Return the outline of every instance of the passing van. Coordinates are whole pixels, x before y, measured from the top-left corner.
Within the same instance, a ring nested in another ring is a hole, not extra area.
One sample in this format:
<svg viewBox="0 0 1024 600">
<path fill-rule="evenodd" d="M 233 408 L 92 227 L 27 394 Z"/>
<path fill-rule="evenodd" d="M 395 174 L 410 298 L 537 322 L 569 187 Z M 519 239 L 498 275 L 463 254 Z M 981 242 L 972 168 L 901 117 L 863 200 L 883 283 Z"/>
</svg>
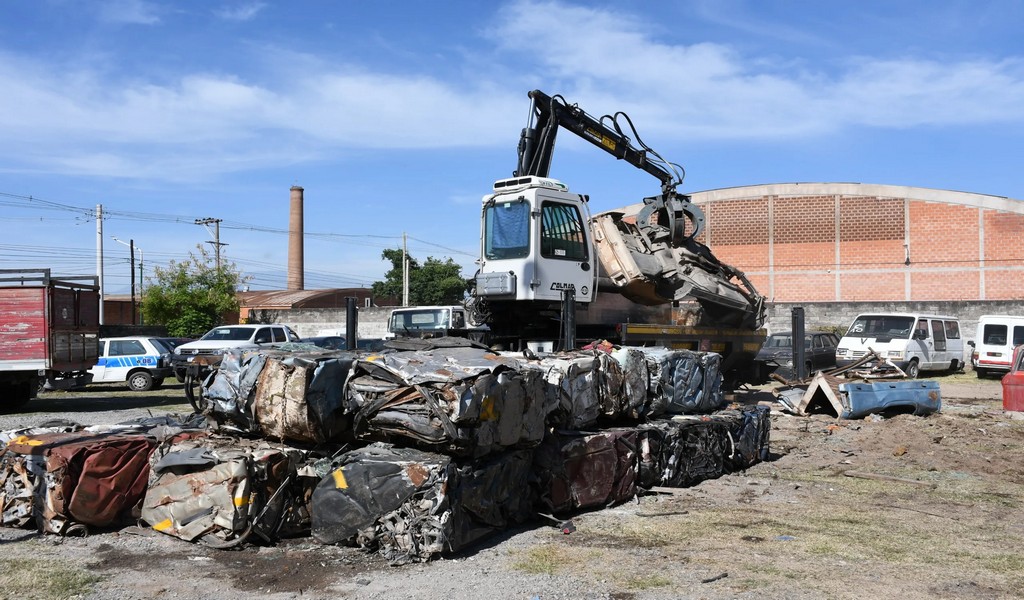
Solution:
<svg viewBox="0 0 1024 600">
<path fill-rule="evenodd" d="M 1014 347 L 1024 343 L 1024 316 L 994 315 L 984 315 L 979 318 L 975 339 L 967 342 L 974 347 L 971 359 L 974 370 L 980 379 L 990 373 L 1002 375 L 1010 370 Z"/>
<path fill-rule="evenodd" d="M 917 378 L 919 371 L 956 371 L 964 366 L 964 347 L 959 321 L 956 317 L 913 313 L 871 313 L 858 315 L 840 342 L 836 353 L 837 367 L 846 367 L 862 358 L 872 350 L 897 366 L 911 378 Z"/>
</svg>

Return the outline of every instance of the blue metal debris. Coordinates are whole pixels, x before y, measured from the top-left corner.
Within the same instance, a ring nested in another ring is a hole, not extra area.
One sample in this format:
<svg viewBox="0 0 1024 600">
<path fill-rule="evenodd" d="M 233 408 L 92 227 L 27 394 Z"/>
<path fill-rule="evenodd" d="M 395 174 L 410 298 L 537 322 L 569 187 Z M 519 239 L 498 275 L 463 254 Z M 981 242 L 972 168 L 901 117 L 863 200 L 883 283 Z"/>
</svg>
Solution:
<svg viewBox="0 0 1024 600">
<path fill-rule="evenodd" d="M 903 381 L 878 381 L 867 383 L 844 383 L 839 385 L 839 397 L 843 407 L 843 411 L 840 417 L 846 419 L 857 419 L 873 413 L 907 413 L 921 416 L 941 411 L 941 396 L 938 382 L 925 380 L 905 380 Z"/>
</svg>

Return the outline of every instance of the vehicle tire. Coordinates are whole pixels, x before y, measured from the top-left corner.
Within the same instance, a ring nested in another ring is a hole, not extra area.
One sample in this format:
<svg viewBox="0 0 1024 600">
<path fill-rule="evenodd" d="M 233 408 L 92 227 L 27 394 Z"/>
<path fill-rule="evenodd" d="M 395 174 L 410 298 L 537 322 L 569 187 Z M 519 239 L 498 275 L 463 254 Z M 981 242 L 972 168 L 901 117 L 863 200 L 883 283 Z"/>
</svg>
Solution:
<svg viewBox="0 0 1024 600">
<path fill-rule="evenodd" d="M 919 366 L 918 361 L 915 359 L 910 361 L 910 362 L 904 370 L 905 373 L 909 379 L 917 379 L 919 372 Z"/>
<path fill-rule="evenodd" d="M 988 371 L 985 369 L 979 368 L 975 368 L 975 372 L 978 379 L 982 379 L 986 377 L 988 375 Z"/>
<path fill-rule="evenodd" d="M 809 378 L 813 376 L 814 374 L 813 366 L 811 362 L 812 361 L 806 361 L 804 367 L 805 365 L 805 377 Z"/>
<path fill-rule="evenodd" d="M 153 388 L 153 379 L 149 372 L 142 370 L 140 371 L 136 371 L 130 374 L 127 379 L 127 385 L 132 391 L 141 392 L 148 391 Z"/>
<path fill-rule="evenodd" d="M 165 378 L 162 377 L 158 378 L 154 378 L 153 381 L 151 389 L 155 390 L 161 388 L 164 383 L 164 379 Z"/>
</svg>

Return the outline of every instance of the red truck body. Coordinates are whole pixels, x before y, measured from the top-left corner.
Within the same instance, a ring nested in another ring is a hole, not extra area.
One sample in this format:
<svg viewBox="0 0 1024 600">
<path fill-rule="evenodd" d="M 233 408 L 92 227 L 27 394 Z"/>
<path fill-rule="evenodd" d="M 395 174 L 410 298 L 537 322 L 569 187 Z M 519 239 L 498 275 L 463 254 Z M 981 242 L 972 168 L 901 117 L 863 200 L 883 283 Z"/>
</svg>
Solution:
<svg viewBox="0 0 1024 600">
<path fill-rule="evenodd" d="M 0 409 L 21 405 L 33 396 L 42 380 L 46 380 L 52 387 L 71 387 L 89 382 L 87 370 L 97 363 L 99 324 L 99 287 L 96 277 L 52 278 L 48 269 L 33 270 L 0 270 Z"/>
</svg>

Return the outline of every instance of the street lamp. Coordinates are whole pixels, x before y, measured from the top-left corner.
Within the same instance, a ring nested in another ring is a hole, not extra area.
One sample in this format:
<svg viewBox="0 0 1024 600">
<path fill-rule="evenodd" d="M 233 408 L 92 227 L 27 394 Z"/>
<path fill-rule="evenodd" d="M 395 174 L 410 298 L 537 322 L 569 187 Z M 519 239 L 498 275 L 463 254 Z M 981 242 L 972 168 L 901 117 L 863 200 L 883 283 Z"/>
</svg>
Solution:
<svg viewBox="0 0 1024 600">
<path fill-rule="evenodd" d="M 133 240 L 129 240 L 129 242 L 125 242 L 119 239 L 115 236 L 112 236 L 112 239 L 117 242 L 129 247 L 130 253 L 130 271 L 131 317 L 132 325 L 136 324 L 135 282 L 135 250 L 138 249 L 140 257 L 139 264 L 140 293 L 139 295 L 141 301 L 142 289 L 143 265 L 143 256 L 142 249 L 135 246 Z"/>
</svg>

